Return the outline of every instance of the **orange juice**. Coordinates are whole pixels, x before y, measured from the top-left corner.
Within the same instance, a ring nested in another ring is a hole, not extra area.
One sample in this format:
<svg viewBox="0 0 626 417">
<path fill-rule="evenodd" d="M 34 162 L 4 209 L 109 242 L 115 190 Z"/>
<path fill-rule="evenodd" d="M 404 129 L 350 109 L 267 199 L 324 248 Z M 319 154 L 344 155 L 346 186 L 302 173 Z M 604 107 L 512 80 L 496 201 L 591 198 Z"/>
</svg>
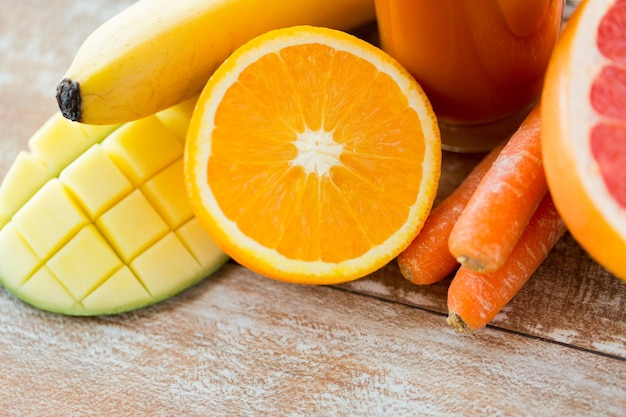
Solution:
<svg viewBox="0 0 626 417">
<path fill-rule="evenodd" d="M 440 121 L 443 146 L 451 150 L 472 151 L 489 149 L 514 131 L 537 99 L 541 91 L 544 73 L 560 30 L 563 0 L 376 0 L 376 9 L 382 48 L 395 58 L 416 78 L 427 94 Z"/>
</svg>

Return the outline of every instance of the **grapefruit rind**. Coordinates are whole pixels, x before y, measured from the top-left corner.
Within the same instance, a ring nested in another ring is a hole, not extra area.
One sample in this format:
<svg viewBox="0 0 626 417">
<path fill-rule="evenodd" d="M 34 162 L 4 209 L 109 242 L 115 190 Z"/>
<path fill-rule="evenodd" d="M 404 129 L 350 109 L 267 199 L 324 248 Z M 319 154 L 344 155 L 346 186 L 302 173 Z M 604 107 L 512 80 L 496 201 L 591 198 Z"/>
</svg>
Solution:
<svg viewBox="0 0 626 417">
<path fill-rule="evenodd" d="M 626 263 L 621 259 L 626 251 L 626 211 L 611 195 L 604 181 L 598 163 L 594 158 L 590 148 L 591 128 L 604 118 L 591 107 L 590 94 L 593 83 L 603 67 L 613 63 L 600 53 L 596 44 L 596 36 L 590 36 L 588 28 L 597 28 L 601 19 L 615 2 L 614 0 L 601 0 L 593 2 L 583 2 L 569 20 L 554 51 L 547 71 L 542 100 L 543 157 L 548 185 L 556 206 L 571 234 L 596 261 L 618 277 L 626 280 Z"/>
</svg>

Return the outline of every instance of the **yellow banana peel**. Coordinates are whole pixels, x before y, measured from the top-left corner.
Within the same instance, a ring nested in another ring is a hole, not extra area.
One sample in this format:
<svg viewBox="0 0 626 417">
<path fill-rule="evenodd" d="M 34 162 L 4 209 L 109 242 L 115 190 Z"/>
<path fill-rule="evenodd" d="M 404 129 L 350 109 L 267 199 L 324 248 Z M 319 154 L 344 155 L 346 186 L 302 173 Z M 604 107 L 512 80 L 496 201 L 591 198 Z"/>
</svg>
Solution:
<svg viewBox="0 0 626 417">
<path fill-rule="evenodd" d="M 374 0 L 177 0 L 140 0 L 106 22 L 88 37 L 77 53 L 73 62 L 57 87 L 57 98 L 62 114 L 70 120 L 99 125 L 117 124 L 139 119 L 160 111 L 199 93 L 215 69 L 238 47 L 252 38 L 272 29 L 303 24 L 346 30 L 371 21 L 375 18 Z"/>
</svg>

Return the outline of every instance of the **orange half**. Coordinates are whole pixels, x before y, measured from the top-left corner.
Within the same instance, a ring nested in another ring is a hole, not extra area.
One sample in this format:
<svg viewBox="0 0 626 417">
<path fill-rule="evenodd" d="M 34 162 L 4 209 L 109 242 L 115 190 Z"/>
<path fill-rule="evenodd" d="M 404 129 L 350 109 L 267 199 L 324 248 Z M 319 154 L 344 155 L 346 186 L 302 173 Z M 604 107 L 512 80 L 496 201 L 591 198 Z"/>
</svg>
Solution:
<svg viewBox="0 0 626 417">
<path fill-rule="evenodd" d="M 437 189 L 441 163 L 440 139 L 435 116 L 423 90 L 399 64 L 379 49 L 353 36 L 340 31 L 315 27 L 300 26 L 272 31 L 243 45 L 214 73 L 200 97 L 189 129 L 185 153 L 185 164 L 187 191 L 193 210 L 209 234 L 224 251 L 245 267 L 270 278 L 297 283 L 328 284 L 349 281 L 372 272 L 389 262 L 407 246 L 419 232 L 431 208 Z"/>
</svg>

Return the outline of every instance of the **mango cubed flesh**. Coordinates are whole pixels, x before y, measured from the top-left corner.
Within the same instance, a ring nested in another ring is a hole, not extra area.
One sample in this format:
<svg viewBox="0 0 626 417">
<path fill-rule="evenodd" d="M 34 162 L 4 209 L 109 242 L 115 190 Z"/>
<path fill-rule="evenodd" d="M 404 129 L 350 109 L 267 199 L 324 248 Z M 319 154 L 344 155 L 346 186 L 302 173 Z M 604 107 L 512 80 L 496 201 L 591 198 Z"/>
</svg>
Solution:
<svg viewBox="0 0 626 417">
<path fill-rule="evenodd" d="M 147 305 L 151 303 L 153 298 L 146 290 L 138 280 L 133 272 L 125 265 L 124 265 L 86 297 L 82 301 L 84 308 L 89 311 L 105 311 L 112 312 L 129 310 L 138 306 Z"/>
<path fill-rule="evenodd" d="M 105 125 L 101 126 L 87 125 L 71 122 L 57 113 L 39 130 L 30 138 L 28 146 L 31 152 L 39 157 L 50 169 L 54 175 L 58 175 L 65 167 L 93 145 L 111 134 L 118 126 L 116 125 Z"/>
<path fill-rule="evenodd" d="M 59 311 L 75 311 L 77 302 L 69 293 L 49 269 L 44 265 L 35 272 L 21 287 L 17 288 L 15 294 L 31 304 L 46 310 Z"/>
<path fill-rule="evenodd" d="M 115 272 L 123 266 L 122 262 L 94 225 L 90 224 L 81 230 L 65 245 L 48 260 L 47 265 L 51 272 L 60 279 L 63 285 L 74 298 L 78 300 L 82 299 Z M 83 254 L 90 254 L 84 257 Z"/>
<path fill-rule="evenodd" d="M 84 226 L 89 222 L 88 218 L 63 185 L 57 178 L 46 183 L 16 214 L 12 220 L 20 233 L 26 240 L 37 256 L 43 259 L 50 257 L 52 253 L 56 251 Z"/>
<path fill-rule="evenodd" d="M 183 160 L 181 158 L 146 182 L 141 188 L 142 192 L 167 223 L 170 228 L 174 229 L 180 226 L 194 215 L 193 214 L 191 207 L 187 200 L 185 189 Z"/>
<path fill-rule="evenodd" d="M 197 218 L 194 217 L 185 224 L 176 230 L 176 234 L 188 249 L 192 255 L 196 258 L 203 268 L 211 268 L 214 259 L 222 254 L 222 251 L 206 233 Z"/>
<path fill-rule="evenodd" d="M 0 186 L 0 282 L 24 301 L 42 309 L 72 315 L 114 314 L 153 304 L 181 291 L 217 270 L 228 258 L 204 231 L 195 217 L 187 200 L 184 187 L 183 154 L 186 127 L 194 104 L 188 102 L 149 117 L 117 127 L 68 129 L 64 121 L 54 120 L 43 126 L 31 141 L 31 152 L 22 152 Z M 19 190 L 21 185 L 34 190 L 14 198 L 9 190 Z M 70 148 L 55 153 L 54 142 Z M 67 139 L 69 130 L 74 140 Z"/>
<path fill-rule="evenodd" d="M 180 142 L 184 144 L 190 117 L 195 107 L 198 96 L 193 97 L 188 99 L 175 106 L 168 108 L 157 113 L 156 116 L 164 125 L 167 128 L 178 138 Z"/>
<path fill-rule="evenodd" d="M 156 296 L 163 296 L 175 292 L 178 284 L 171 280 L 171 276 L 184 277 L 188 277 L 190 285 L 194 277 L 201 273 L 202 267 L 189 251 L 176 236 L 174 233 L 170 233 L 136 257 L 130 264 L 130 268 L 133 270 L 150 293 Z"/>
<path fill-rule="evenodd" d="M 183 146 L 173 133 L 167 129 L 157 117 L 153 116 L 123 125 L 109 136 L 102 145 L 111 158 L 136 187 L 142 184 L 165 167 L 182 157 L 183 153 Z"/>
<path fill-rule="evenodd" d="M 93 126 L 77 124 L 66 119 L 58 113 L 53 116 L 32 136 L 28 142 L 29 151 L 21 151 L 7 173 L 0 187 L 0 228 L 6 224 L 22 205 L 26 203 L 47 181 L 57 176 L 69 163 L 95 143 L 99 142 L 119 126 Z"/>
<path fill-rule="evenodd" d="M 78 158 L 60 174 L 60 178 L 84 210 L 92 220 L 98 217 L 124 196 L 130 193 L 134 188 L 132 184 L 97 143 Z"/>
<path fill-rule="evenodd" d="M 0 187 L 0 201 L 4 202 L 0 206 L 0 228 L 8 223 L 19 208 L 33 196 L 35 192 L 47 182 L 50 177 L 49 170 L 42 161 L 29 152 L 21 151 L 7 173 L 4 181 Z"/>
<path fill-rule="evenodd" d="M 33 250 L 27 242 L 17 230 L 14 223 L 11 223 L 0 230 L 0 276 L 5 280 L 5 284 L 12 288 L 20 287 L 41 265 L 43 261 L 35 254 Z"/>
<path fill-rule="evenodd" d="M 169 229 L 166 223 L 142 193 L 137 189 L 131 193 L 96 220 L 96 224 L 125 262 L 129 262 L 139 254 L 144 251 L 167 233 Z"/>
</svg>

